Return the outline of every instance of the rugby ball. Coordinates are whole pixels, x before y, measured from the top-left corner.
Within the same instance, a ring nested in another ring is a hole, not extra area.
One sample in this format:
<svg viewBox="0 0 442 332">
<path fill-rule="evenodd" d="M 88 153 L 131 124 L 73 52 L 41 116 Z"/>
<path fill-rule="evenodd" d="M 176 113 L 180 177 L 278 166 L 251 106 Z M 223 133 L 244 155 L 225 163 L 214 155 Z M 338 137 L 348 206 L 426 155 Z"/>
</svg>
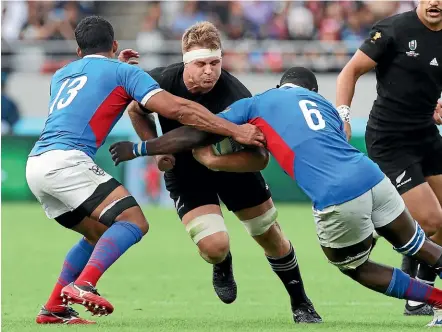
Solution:
<svg viewBox="0 0 442 332">
<path fill-rule="evenodd" d="M 224 155 L 236 152 L 241 150 L 245 148 L 239 143 L 232 139 L 232 138 L 228 137 L 219 142 L 212 145 L 213 150 L 216 156 L 217 155 Z"/>
</svg>

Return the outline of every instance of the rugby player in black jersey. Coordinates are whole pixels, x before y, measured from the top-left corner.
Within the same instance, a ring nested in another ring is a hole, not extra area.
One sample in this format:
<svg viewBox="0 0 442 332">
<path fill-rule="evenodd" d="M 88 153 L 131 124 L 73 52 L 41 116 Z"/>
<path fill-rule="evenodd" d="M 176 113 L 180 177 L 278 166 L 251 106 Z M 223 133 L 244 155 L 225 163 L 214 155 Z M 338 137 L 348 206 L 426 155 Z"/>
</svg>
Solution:
<svg viewBox="0 0 442 332">
<path fill-rule="evenodd" d="M 373 26 L 370 35 L 339 75 L 337 82 L 337 99 L 336 104 L 340 113 L 347 121 L 345 125 L 348 138 L 351 138 L 350 115 L 350 107 L 357 81 L 360 76 L 375 68 L 377 83 L 377 97 L 371 111 L 366 130 L 365 139 L 369 157 L 376 162 L 401 194 L 410 212 L 434 242 L 442 245 L 442 138 L 436 125 L 442 124 L 441 96 L 442 86 L 442 1 L 419 1 L 417 9 L 384 19 Z M 404 271 L 432 285 L 437 275 L 429 267 L 405 257 L 402 266 Z M 406 302 L 405 315 L 429 315 L 433 312 L 429 306 L 420 303 Z"/>
<path fill-rule="evenodd" d="M 301 323 L 319 323 L 321 319 L 306 295 L 294 249 L 276 221 L 277 213 L 272 201 L 270 192 L 261 174 L 257 171 L 266 166 L 269 157 L 265 150 L 247 148 L 230 156 L 232 168 L 240 160 L 248 159 L 248 169 L 244 169 L 242 173 L 228 173 L 230 167 L 215 172 L 203 166 L 195 160 L 191 152 L 156 157 L 160 169 L 166 171 L 165 176 L 166 187 L 175 203 L 175 207 L 182 222 L 193 241 L 198 247 L 201 257 L 213 265 L 213 286 L 219 298 L 225 303 L 231 303 L 236 299 L 237 289 L 233 274 L 229 238 L 222 214 L 219 199 L 240 219 L 247 231 L 263 249 L 272 269 L 282 281 L 290 297 L 294 321 Z M 251 95 L 245 86 L 227 71 L 221 69 L 222 65 L 221 42 L 219 33 L 215 26 L 208 22 L 201 22 L 194 25 L 185 32 L 182 39 L 183 62 L 160 68 L 153 69 L 149 73 L 159 84 L 161 88 L 173 94 L 202 104 L 214 113 L 219 113 L 235 101 Z M 146 140 L 156 137 L 157 133 L 148 112 L 137 103 L 132 103 L 128 110 L 133 126 L 141 139 Z M 158 116 L 159 128 L 164 133 L 181 126 L 178 122 Z"/>
</svg>

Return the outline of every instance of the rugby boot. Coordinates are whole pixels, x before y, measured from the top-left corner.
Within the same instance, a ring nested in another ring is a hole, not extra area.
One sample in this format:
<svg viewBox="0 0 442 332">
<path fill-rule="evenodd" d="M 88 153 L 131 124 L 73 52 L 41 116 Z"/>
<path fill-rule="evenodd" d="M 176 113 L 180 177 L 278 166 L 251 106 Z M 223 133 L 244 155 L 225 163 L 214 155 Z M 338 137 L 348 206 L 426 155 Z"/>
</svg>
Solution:
<svg viewBox="0 0 442 332">
<path fill-rule="evenodd" d="M 237 296 L 237 286 L 233 275 L 232 256 L 230 252 L 229 252 L 224 261 L 218 264 L 213 264 L 213 286 L 216 293 L 219 298 L 223 302 L 227 304 L 234 302 Z"/>
<path fill-rule="evenodd" d="M 95 322 L 81 318 L 75 310 L 68 306 L 64 306 L 64 310 L 55 312 L 47 309 L 43 306 L 40 311 L 36 318 L 36 323 L 39 324 L 95 324 Z"/>
<path fill-rule="evenodd" d="M 293 317 L 295 323 L 322 323 L 322 319 L 316 311 L 313 305 L 309 300 L 308 302 L 304 302 L 295 306 L 293 304 L 291 308 L 292 309 Z"/>
<path fill-rule="evenodd" d="M 409 316 L 429 316 L 433 315 L 433 308 L 429 305 L 424 303 L 414 306 L 409 305 L 408 301 L 407 300 L 405 306 L 404 311 L 404 315 Z"/>
<path fill-rule="evenodd" d="M 90 311 L 94 315 L 98 315 L 98 316 L 111 314 L 114 310 L 112 304 L 99 294 L 97 290 L 91 285 L 78 285 L 71 283 L 64 287 L 61 292 L 61 296 L 63 299 L 63 303 L 68 304 L 72 304 L 74 303 L 83 305 L 86 309 L 86 311 Z"/>
</svg>

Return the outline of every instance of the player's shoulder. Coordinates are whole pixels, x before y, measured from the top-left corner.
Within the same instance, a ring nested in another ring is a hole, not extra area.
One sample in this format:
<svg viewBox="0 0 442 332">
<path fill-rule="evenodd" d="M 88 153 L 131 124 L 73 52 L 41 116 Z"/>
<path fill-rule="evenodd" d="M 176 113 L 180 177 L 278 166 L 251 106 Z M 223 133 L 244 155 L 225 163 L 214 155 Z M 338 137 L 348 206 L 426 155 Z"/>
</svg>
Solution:
<svg viewBox="0 0 442 332">
<path fill-rule="evenodd" d="M 407 11 L 407 12 L 396 14 L 378 21 L 374 24 L 374 28 L 381 28 L 385 31 L 390 31 L 388 32 L 393 33 L 413 24 L 413 18 L 416 14 L 415 11 Z"/>
<path fill-rule="evenodd" d="M 222 68 L 220 77 L 217 85 L 223 90 L 227 93 L 238 95 L 241 98 L 251 97 L 252 96 L 250 92 L 239 79 L 226 70 Z"/>
<path fill-rule="evenodd" d="M 181 61 L 180 63 L 175 63 L 165 67 L 157 67 L 151 70 L 147 71 L 148 74 L 159 83 L 162 88 L 169 88 L 163 85 L 169 85 L 175 81 L 182 76 L 184 69 L 184 65 Z"/>
</svg>

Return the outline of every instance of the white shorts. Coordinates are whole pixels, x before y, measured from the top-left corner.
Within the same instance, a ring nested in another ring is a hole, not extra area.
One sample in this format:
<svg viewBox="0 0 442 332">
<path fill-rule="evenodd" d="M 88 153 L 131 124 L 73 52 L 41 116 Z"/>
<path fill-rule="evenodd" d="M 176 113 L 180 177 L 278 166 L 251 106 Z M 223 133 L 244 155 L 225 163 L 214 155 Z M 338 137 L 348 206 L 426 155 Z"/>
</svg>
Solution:
<svg viewBox="0 0 442 332">
<path fill-rule="evenodd" d="M 396 219 L 405 209 L 405 203 L 395 188 L 386 176 L 384 179 L 370 190 L 358 197 L 350 201 L 341 204 L 328 207 L 322 210 L 317 210 L 313 209 L 317 233 L 318 238 L 321 246 L 331 248 L 343 248 L 351 246 L 361 242 L 370 236 L 376 228 L 380 228 L 387 225 Z"/>
<path fill-rule="evenodd" d="M 28 158 L 26 169 L 26 176 L 28 184 L 32 192 L 43 207 L 48 218 L 56 218 L 67 212 L 75 210 L 83 203 L 92 196 L 99 185 L 107 182 L 113 179 L 112 177 L 95 164 L 91 158 L 81 151 L 75 150 L 52 150 L 37 156 L 32 156 Z"/>
</svg>

